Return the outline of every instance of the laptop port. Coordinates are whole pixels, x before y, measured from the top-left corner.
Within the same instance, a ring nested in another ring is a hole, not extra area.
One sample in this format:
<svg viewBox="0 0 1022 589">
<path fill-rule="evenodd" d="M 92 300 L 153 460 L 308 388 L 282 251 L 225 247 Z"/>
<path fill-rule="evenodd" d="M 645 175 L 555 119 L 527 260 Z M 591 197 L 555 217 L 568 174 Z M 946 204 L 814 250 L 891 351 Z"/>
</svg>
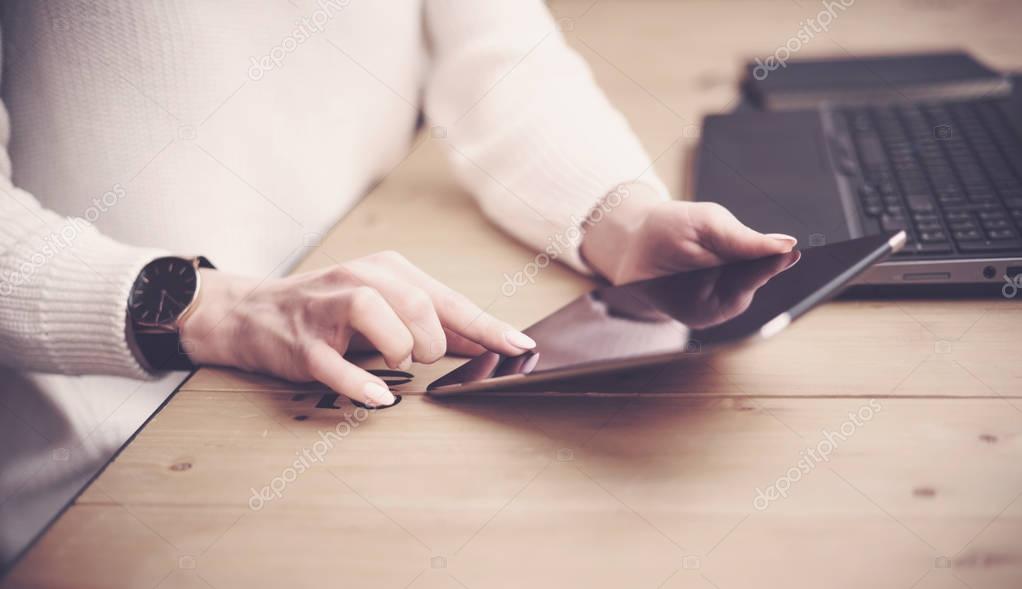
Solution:
<svg viewBox="0 0 1022 589">
<path fill-rule="evenodd" d="M 950 280 L 951 276 L 950 272 L 922 272 L 918 273 L 905 273 L 903 276 L 903 280 L 908 281 L 922 281 L 929 282 Z"/>
</svg>

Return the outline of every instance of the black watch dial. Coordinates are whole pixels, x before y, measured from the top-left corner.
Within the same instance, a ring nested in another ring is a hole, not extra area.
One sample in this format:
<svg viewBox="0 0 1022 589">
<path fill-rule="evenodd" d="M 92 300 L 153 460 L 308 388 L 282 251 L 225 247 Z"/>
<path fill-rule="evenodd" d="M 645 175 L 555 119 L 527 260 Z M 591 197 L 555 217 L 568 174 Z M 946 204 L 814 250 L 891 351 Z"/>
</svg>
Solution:
<svg viewBox="0 0 1022 589">
<path fill-rule="evenodd" d="M 157 258 L 145 266 L 134 283 L 129 299 L 129 313 L 134 322 L 145 325 L 172 325 L 194 298 L 197 288 L 197 271 L 190 260 L 172 257 Z"/>
</svg>

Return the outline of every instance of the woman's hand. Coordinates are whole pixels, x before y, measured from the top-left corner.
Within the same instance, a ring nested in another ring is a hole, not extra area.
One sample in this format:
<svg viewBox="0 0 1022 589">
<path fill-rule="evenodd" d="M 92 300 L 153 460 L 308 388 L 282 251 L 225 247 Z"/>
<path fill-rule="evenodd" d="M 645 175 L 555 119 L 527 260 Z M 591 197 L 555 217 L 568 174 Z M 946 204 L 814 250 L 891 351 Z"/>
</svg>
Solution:
<svg viewBox="0 0 1022 589">
<path fill-rule="evenodd" d="M 618 284 L 693 269 L 719 265 L 727 262 L 789 252 L 796 244 L 795 238 L 780 234 L 762 234 L 742 224 L 724 206 L 709 202 L 661 201 L 645 185 L 633 184 L 625 187 L 628 195 L 615 207 L 603 206 L 603 213 L 598 222 L 594 218 L 586 231 L 581 247 L 582 255 L 595 270 L 614 283 Z"/>
<path fill-rule="evenodd" d="M 431 364 L 449 352 L 472 355 L 488 350 L 516 356 L 536 345 L 532 339 L 482 311 L 464 296 L 454 292 L 394 252 L 382 252 L 320 271 L 261 282 L 212 270 L 202 270 L 202 293 L 195 310 L 181 324 L 181 341 L 192 362 L 235 367 L 273 375 L 297 382 L 317 380 L 337 392 L 371 406 L 387 406 L 395 400 L 382 380 L 344 359 L 347 351 L 378 350 L 392 369 L 407 369 L 413 360 Z"/>
</svg>

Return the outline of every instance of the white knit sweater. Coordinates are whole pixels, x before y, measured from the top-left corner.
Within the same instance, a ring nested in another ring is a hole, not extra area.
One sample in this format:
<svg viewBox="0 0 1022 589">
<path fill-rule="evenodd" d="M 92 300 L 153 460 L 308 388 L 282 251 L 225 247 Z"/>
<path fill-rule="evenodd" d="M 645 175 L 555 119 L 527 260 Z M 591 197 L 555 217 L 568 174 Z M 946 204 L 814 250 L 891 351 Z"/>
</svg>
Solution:
<svg viewBox="0 0 1022 589">
<path fill-rule="evenodd" d="M 541 0 L 302 0 L 283 2 L 116 0 L 6 3 L 3 10 L 4 68 L 0 163 L 0 363 L 26 370 L 79 374 L 143 375 L 124 338 L 125 304 L 130 285 L 144 263 L 163 252 L 205 254 L 224 269 L 263 276 L 282 273 L 302 253 L 310 237 L 324 232 L 407 154 L 421 110 L 433 132 L 447 142 L 456 175 L 495 222 L 539 250 L 586 215 L 594 203 L 619 183 L 640 180 L 666 198 L 666 190 L 649 169 L 649 160 L 625 121 L 598 90 L 583 60 L 567 46 Z M 577 252 L 569 251 L 561 260 L 583 270 Z"/>
</svg>

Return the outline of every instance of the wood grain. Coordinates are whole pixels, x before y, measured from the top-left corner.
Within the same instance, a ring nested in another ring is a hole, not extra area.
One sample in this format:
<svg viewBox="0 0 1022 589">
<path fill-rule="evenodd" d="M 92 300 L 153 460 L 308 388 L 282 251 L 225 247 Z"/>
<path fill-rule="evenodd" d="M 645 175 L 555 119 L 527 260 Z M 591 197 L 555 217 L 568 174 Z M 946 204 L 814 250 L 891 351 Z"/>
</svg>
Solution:
<svg viewBox="0 0 1022 589">
<path fill-rule="evenodd" d="M 772 343 L 613 383 L 615 394 L 570 393 L 439 402 L 421 394 L 426 383 L 458 363 L 453 359 L 414 368 L 415 380 L 396 389 L 405 395 L 399 406 L 370 414 L 338 400 L 335 408 L 316 408 L 328 391 L 225 370 L 201 369 L 5 579 L 4 587 L 415 587 L 782 587 L 1022 587 L 1022 363 L 1018 362 L 1022 308 L 1017 300 L 903 301 L 838 301 L 818 310 Z M 682 166 L 703 114 L 730 107 L 741 59 L 772 52 L 821 6 L 812 2 L 696 2 L 580 0 L 552 3 L 569 40 L 590 63 L 600 84 L 629 117 L 668 183 L 683 192 Z M 422 136 L 411 154 L 301 263 L 300 271 L 391 248 L 517 326 L 527 326 L 590 287 L 588 280 L 552 266 L 511 297 L 500 294 L 505 273 L 513 273 L 533 258 L 528 249 L 497 233 L 445 169 L 444 141 Z M 1006 2 L 920 0 L 888 2 L 857 1 L 802 53 L 844 55 L 964 46 L 995 67 L 1022 69 L 1018 40 L 1022 5 Z M 784 496 L 757 504 L 758 492 L 785 486 Z M 252 497 L 280 480 L 280 496 Z M 299 475 L 294 461 L 317 455 Z M 826 460 L 806 458 L 826 448 Z"/>
</svg>

